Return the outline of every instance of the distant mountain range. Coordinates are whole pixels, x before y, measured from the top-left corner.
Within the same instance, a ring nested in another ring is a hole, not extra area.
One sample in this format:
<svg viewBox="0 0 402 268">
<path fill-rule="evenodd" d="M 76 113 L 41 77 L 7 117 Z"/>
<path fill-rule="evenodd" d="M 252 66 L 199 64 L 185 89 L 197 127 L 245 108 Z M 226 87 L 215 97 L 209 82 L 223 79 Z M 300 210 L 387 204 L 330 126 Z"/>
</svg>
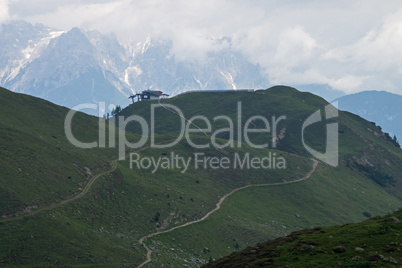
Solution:
<svg viewBox="0 0 402 268">
<path fill-rule="evenodd" d="M 104 101 L 118 105 L 125 106 L 129 104 L 128 96 L 132 93 L 151 88 L 158 88 L 171 95 L 176 95 L 187 90 L 210 89 L 262 88 L 268 87 L 268 81 L 263 74 L 259 66 L 251 63 L 241 54 L 229 48 L 218 52 L 208 54 L 205 60 L 201 63 L 177 60 L 171 53 L 172 43 L 168 40 L 155 40 L 148 38 L 144 43 L 130 44 L 121 44 L 114 35 L 103 35 L 96 31 L 85 31 L 78 28 L 74 28 L 67 32 L 56 30 L 39 24 L 33 25 L 24 21 L 15 21 L 2 25 L 0 36 L 0 85 L 13 91 L 25 93 L 46 99 L 58 104 L 70 107 L 82 103 Z M 230 44 L 231 40 L 224 37 L 220 42 Z"/>
<path fill-rule="evenodd" d="M 358 115 L 365 119 L 373 122 L 382 127 L 384 131 L 389 133 L 392 138 L 395 134 L 400 142 L 402 139 L 402 96 L 384 91 L 365 91 L 358 93 L 344 96 L 338 99 L 339 109 L 348 111 Z"/>
<path fill-rule="evenodd" d="M 225 49 L 208 53 L 203 61 L 177 59 L 172 52 L 172 42 L 167 39 L 154 39 L 150 37 L 139 43 L 123 43 L 113 35 L 104 35 L 97 31 L 90 31 L 74 28 L 69 31 L 61 31 L 39 24 L 33 25 L 24 21 L 12 21 L 0 26 L 0 85 L 13 91 L 33 95 L 70 108 L 78 104 L 104 101 L 125 107 L 131 102 L 127 99 L 130 94 L 150 88 L 159 89 L 170 95 L 175 95 L 192 90 L 253 89 L 265 89 L 272 85 L 260 65 L 251 63 L 244 55 L 232 48 L 230 38 L 222 38 L 220 41 Z M 309 91 L 318 94 L 329 101 L 345 94 L 328 86 L 316 85 L 292 85 L 304 91 Z"/>
</svg>

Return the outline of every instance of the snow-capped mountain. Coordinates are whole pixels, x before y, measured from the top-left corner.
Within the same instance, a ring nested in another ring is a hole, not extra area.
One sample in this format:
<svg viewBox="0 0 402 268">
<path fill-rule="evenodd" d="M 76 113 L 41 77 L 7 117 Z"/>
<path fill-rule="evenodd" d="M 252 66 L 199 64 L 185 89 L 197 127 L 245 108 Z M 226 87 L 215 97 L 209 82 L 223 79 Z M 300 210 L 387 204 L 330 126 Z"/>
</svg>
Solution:
<svg viewBox="0 0 402 268">
<path fill-rule="evenodd" d="M 243 55 L 228 48 L 219 52 L 211 53 L 201 62 L 185 61 L 178 61 L 170 52 L 172 45 L 170 41 L 164 40 L 160 40 L 152 41 L 148 40 L 141 49 L 133 56 L 132 63 L 126 71 L 128 75 L 128 83 L 134 88 L 147 88 L 151 86 L 162 89 L 169 94 L 178 94 L 188 90 L 211 89 L 209 90 L 224 89 L 255 88 L 267 87 L 268 81 L 262 77 L 259 66 L 254 65 L 247 61 Z"/>
<path fill-rule="evenodd" d="M 32 25 L 23 21 L 17 21 L 11 24 L 5 24 L 1 26 L 0 43 L 0 80 L 2 85 L 13 80 L 23 67 L 27 65 L 37 58 L 47 46 L 49 44 L 50 40 L 59 36 L 64 32 L 59 31 L 40 25 Z"/>
<path fill-rule="evenodd" d="M 218 52 L 209 53 L 202 62 L 187 61 L 177 60 L 172 51 L 172 42 L 168 40 L 153 39 L 149 38 L 141 43 L 134 44 L 120 43 L 114 35 L 104 35 L 96 31 L 85 31 L 78 28 L 74 28 L 66 32 L 55 30 L 40 24 L 32 25 L 23 21 L 15 21 L 2 25 L 0 33 L 0 85 L 11 90 L 37 96 L 68 107 L 83 103 L 96 103 L 100 101 L 125 106 L 129 103 L 128 95 L 148 88 L 159 89 L 170 95 L 175 95 L 189 90 L 212 89 L 264 88 L 268 86 L 268 81 L 262 73 L 260 67 L 251 63 L 241 54 L 230 48 L 231 39 L 223 38 L 220 42 L 225 42 L 226 48 Z"/>
<path fill-rule="evenodd" d="M 115 66 L 125 60 L 125 50 L 117 42 L 95 32 L 85 33 L 78 28 L 74 28 L 67 32 L 55 31 L 42 25 L 33 26 L 25 22 L 18 22 L 2 26 L 1 42 L 9 45 L 0 48 L 2 54 L 8 54 L 8 59 L 2 58 L 0 69 L 2 74 L 1 81 L 2 86 L 17 92 L 21 92 L 44 98 L 56 103 L 70 107 L 83 103 L 91 103 L 101 101 L 114 102 L 131 93 L 130 88 L 115 75 L 119 72 Z M 6 53 L 7 49 L 13 53 Z"/>
</svg>

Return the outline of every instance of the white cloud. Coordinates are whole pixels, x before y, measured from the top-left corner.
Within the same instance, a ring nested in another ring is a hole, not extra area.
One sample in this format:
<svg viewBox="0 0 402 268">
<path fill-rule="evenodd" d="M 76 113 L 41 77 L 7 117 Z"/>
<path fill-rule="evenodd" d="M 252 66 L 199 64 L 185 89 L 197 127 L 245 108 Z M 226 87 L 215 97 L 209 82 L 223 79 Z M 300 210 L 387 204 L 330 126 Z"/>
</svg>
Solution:
<svg viewBox="0 0 402 268">
<path fill-rule="evenodd" d="M 354 93 L 359 86 L 362 85 L 363 81 L 369 77 L 364 77 L 352 75 L 346 75 L 343 77 L 331 81 L 330 80 L 328 84 L 334 88 L 339 89 L 349 94 L 350 93 Z"/>
<path fill-rule="evenodd" d="M 276 53 L 272 61 L 276 64 L 290 64 L 294 66 L 301 61 L 305 59 L 309 59 L 312 55 L 313 51 L 317 46 L 316 41 L 307 33 L 304 30 L 301 26 L 297 25 L 296 27 L 292 28 L 286 29 L 279 34 Z"/>
<path fill-rule="evenodd" d="M 7 0 L 0 0 L 0 24 L 9 19 L 9 1 Z"/>
<path fill-rule="evenodd" d="M 9 9 L 11 14 L 20 17 L 24 17 L 37 16 L 44 15 L 52 13 L 57 13 L 61 9 L 68 8 L 72 6 L 87 6 L 97 4 L 102 4 L 110 2 L 113 2 L 113 0 L 61 0 L 53 1 L 55 0 L 32 0 L 28 1 L 24 0 L 13 0 L 9 2 Z"/>
<path fill-rule="evenodd" d="M 335 47 L 326 51 L 322 56 L 323 64 L 333 64 L 332 70 L 343 70 L 345 77 L 341 80 L 334 81 L 331 85 L 347 92 L 354 91 L 382 89 L 402 94 L 402 80 L 398 74 L 402 67 L 402 54 L 398 52 L 402 46 L 402 8 L 399 8 L 383 17 L 383 21 L 361 36 L 359 40 L 346 46 Z"/>
</svg>

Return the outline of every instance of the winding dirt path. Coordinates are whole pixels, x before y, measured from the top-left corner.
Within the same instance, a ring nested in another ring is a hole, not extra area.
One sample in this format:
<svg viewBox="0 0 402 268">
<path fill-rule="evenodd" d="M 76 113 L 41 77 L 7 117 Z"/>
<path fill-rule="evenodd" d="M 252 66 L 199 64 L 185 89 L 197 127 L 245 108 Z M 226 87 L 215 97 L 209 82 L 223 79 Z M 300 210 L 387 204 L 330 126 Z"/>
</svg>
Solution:
<svg viewBox="0 0 402 268">
<path fill-rule="evenodd" d="M 295 180 L 282 182 L 272 183 L 248 185 L 237 188 L 226 194 L 219 200 L 214 209 L 210 211 L 200 219 L 185 223 L 185 224 L 178 226 L 172 228 L 164 231 L 152 233 L 145 236 L 139 239 L 139 243 L 147 250 L 146 260 L 142 263 L 136 268 L 140 268 L 152 261 L 152 255 L 153 251 L 144 243 L 145 240 L 158 235 L 174 231 L 174 230 L 188 226 L 197 223 L 204 221 L 212 214 L 221 208 L 221 204 L 225 201 L 227 197 L 238 191 L 251 187 L 273 186 L 289 184 L 300 182 L 306 180 L 311 177 L 311 175 L 315 172 L 318 162 L 316 159 L 311 159 L 313 162 L 313 166 L 311 170 L 303 177 L 299 179 Z"/>
<path fill-rule="evenodd" d="M 88 192 L 90 188 L 97 179 L 112 172 L 116 170 L 117 166 L 117 161 L 119 160 L 113 160 L 111 163 L 111 167 L 110 169 L 96 175 L 91 178 L 86 185 L 82 191 L 76 195 L 69 198 L 61 201 L 58 203 L 54 203 L 27 213 L 17 214 L 18 215 L 12 214 L 14 215 L 1 216 L 3 217 L 0 221 L 4 220 L 13 219 L 26 216 L 31 216 L 43 211 L 50 209 L 56 208 L 57 207 L 75 200 L 83 196 Z"/>
<path fill-rule="evenodd" d="M 93 176 L 88 182 L 82 191 L 76 195 L 73 196 L 67 199 L 61 201 L 57 203 L 53 203 L 47 206 L 29 212 L 17 214 L 5 215 L 1 216 L 0 221 L 5 221 L 26 216 L 31 216 L 43 211 L 50 209 L 52 209 L 73 201 L 86 195 L 91 187 L 95 182 L 97 180 L 101 177 L 109 174 L 115 171 L 117 167 L 117 162 L 119 161 L 120 157 L 119 158 L 112 161 L 111 163 L 111 167 L 110 169 Z M 147 147 L 143 147 L 136 150 L 137 153 L 147 149 L 151 147 L 149 146 L 145 146 Z"/>
<path fill-rule="evenodd" d="M 145 236 L 139 239 L 139 243 L 145 248 L 147 252 L 146 256 L 146 260 L 138 266 L 138 268 L 142 267 L 152 261 L 152 255 L 153 251 L 144 243 L 145 240 L 158 235 L 174 231 L 174 230 L 188 226 L 197 223 L 204 221 L 212 214 L 221 208 L 221 204 L 225 201 L 227 197 L 238 191 L 251 187 L 273 186 L 278 185 L 282 185 L 300 182 L 308 179 L 315 171 L 318 164 L 318 160 L 312 159 L 313 163 L 312 169 L 302 178 L 296 180 L 283 182 L 249 185 L 244 186 L 237 188 L 226 194 L 219 200 L 214 209 L 210 211 L 200 219 L 188 222 L 182 225 L 174 227 L 170 229 L 164 231 L 152 233 Z M 46 207 L 40 208 L 30 212 L 19 215 L 15 215 L 7 217 L 0 219 L 0 221 L 17 218 L 25 216 L 30 216 L 36 214 L 45 210 L 52 209 L 70 202 L 82 197 L 87 193 L 96 180 L 103 176 L 111 173 L 116 170 L 117 166 L 118 159 L 111 161 L 111 168 L 103 172 L 92 177 L 82 191 L 78 194 L 70 198 L 64 200 L 58 203 L 52 204 Z M 207 136 L 209 136 L 206 132 L 202 131 L 197 125 L 183 116 L 170 109 L 158 101 L 162 107 L 171 112 L 174 113 L 183 118 L 188 122 L 198 128 Z M 140 149 L 136 152 L 142 151 L 149 148 L 149 146 Z"/>
<path fill-rule="evenodd" d="M 178 226 L 172 228 L 164 231 L 152 233 L 142 237 L 139 239 L 139 243 L 145 248 L 147 252 L 146 256 L 146 260 L 137 267 L 140 268 L 152 261 L 152 255 L 153 251 L 144 243 L 145 240 L 158 235 L 174 231 L 174 230 L 188 226 L 197 223 L 201 222 L 205 220 L 212 214 L 221 208 L 221 204 L 225 201 L 227 197 L 238 191 L 251 187 L 273 186 L 278 185 L 283 185 L 287 184 L 300 182 L 306 180 L 311 177 L 311 176 L 315 171 L 318 164 L 317 160 L 312 158 L 313 163 L 313 167 L 305 176 L 299 179 L 291 181 L 272 183 L 248 185 L 237 188 L 226 194 L 219 200 L 214 209 L 210 211 L 200 219 L 185 223 L 185 224 Z M 159 99 L 158 102 L 163 108 L 179 116 L 202 131 L 206 136 L 210 137 L 210 136 L 191 121 L 182 115 L 173 110 L 169 109 L 168 107 L 161 103 L 161 99 Z"/>
</svg>

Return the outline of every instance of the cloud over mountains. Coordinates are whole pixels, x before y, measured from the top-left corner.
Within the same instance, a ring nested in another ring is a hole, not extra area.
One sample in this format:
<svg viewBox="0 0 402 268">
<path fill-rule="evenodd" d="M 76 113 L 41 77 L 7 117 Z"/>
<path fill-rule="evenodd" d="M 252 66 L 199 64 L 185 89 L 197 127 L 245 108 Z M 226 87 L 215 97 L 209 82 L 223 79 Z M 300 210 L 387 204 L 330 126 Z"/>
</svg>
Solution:
<svg viewBox="0 0 402 268">
<path fill-rule="evenodd" d="M 229 44 L 221 41 L 224 38 L 230 38 L 230 48 L 246 55 L 249 61 L 260 65 L 269 80 L 274 84 L 324 84 L 347 93 L 369 90 L 385 90 L 402 95 L 401 78 L 402 69 L 399 49 L 402 45 L 402 4 L 398 1 L 387 1 L 386 5 L 380 1 L 341 1 L 324 3 L 320 1 L 265 1 L 234 1 L 224 0 L 211 2 L 207 1 L 164 1 L 160 0 L 146 1 L 111 1 L 107 0 L 63 1 L 35 0 L 27 2 L 19 0 L 11 1 L 6 0 L 0 3 L 0 23 L 10 19 L 24 19 L 32 23 L 39 22 L 58 29 L 67 30 L 75 26 L 92 30 L 97 29 L 104 33 L 115 33 L 121 41 L 132 42 L 144 41 L 148 36 L 172 40 L 171 54 L 178 59 L 202 63 L 208 53 L 213 53 L 226 49 Z"/>
</svg>

